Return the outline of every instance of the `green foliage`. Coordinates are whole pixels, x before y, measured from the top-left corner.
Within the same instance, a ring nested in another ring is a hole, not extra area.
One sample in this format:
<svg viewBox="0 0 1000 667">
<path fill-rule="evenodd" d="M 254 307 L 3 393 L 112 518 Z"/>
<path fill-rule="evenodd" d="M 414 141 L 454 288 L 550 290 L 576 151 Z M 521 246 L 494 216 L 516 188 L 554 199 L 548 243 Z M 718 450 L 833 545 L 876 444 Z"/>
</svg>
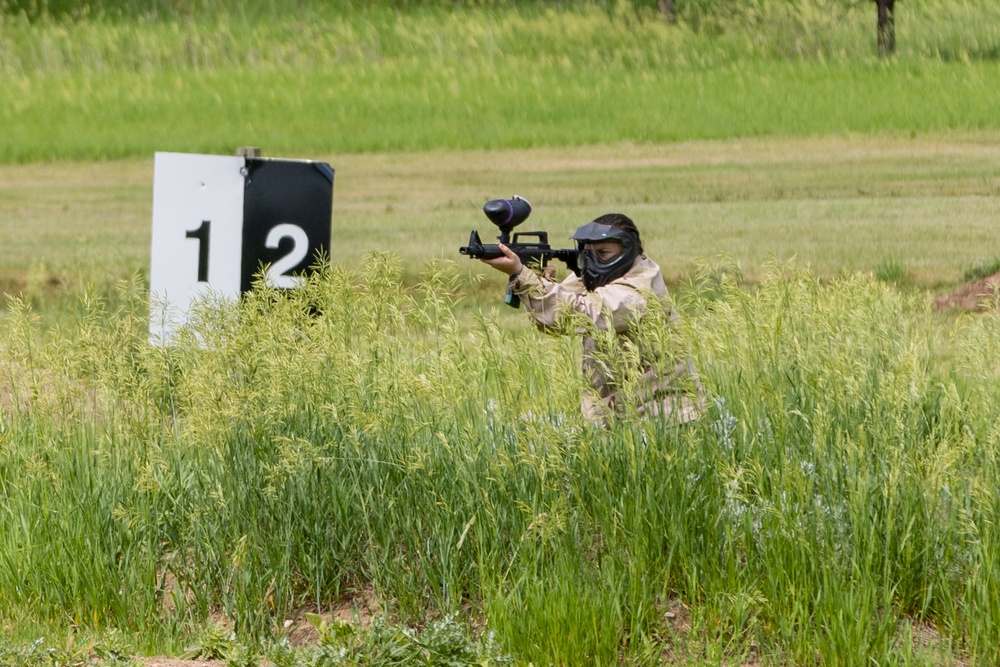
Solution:
<svg viewBox="0 0 1000 667">
<path fill-rule="evenodd" d="M 341 0 L 331 3 L 322 3 L 299 0 L 292 2 L 277 0 L 263 0 L 251 3 L 244 0 L 233 0 L 221 3 L 208 0 L 0 0 L 0 13 L 24 17 L 33 22 L 42 22 L 54 19 L 67 20 L 116 19 L 174 20 L 195 15 L 213 14 L 220 12 L 246 16 L 274 15 L 292 11 L 303 12 L 324 5 L 341 10 L 349 8 L 359 3 L 349 0 Z"/>
<path fill-rule="evenodd" d="M 876 279 L 885 282 L 900 284 L 906 280 L 908 272 L 906 267 L 898 259 L 892 258 L 884 260 L 877 265 L 874 272 Z"/>
<path fill-rule="evenodd" d="M 14 646 L 5 641 L 3 646 L 0 646 L 0 665 L 7 667 L 33 667 L 36 665 L 48 664 L 49 653 L 44 648 L 44 639 L 41 638 L 26 646 Z"/>
<path fill-rule="evenodd" d="M 1000 271 L 1000 256 L 991 259 L 979 265 L 966 270 L 962 277 L 962 282 L 971 282 L 980 280 L 992 276 Z"/>
<path fill-rule="evenodd" d="M 420 632 L 389 623 L 384 616 L 378 616 L 367 628 L 357 628 L 345 623 L 329 624 L 324 621 L 313 622 L 320 634 L 320 643 L 316 650 L 304 651 L 299 664 L 320 667 L 324 665 L 342 665 L 346 667 L 364 667 L 384 665 L 396 665 L 402 667 L 488 667 L 509 664 L 513 661 L 503 653 L 492 632 L 487 632 L 478 639 L 472 639 L 468 628 L 457 620 L 457 614 L 449 614 L 429 622 Z"/>
<path fill-rule="evenodd" d="M 114 632 L 105 633 L 104 639 L 90 646 L 77 649 L 73 647 L 72 639 L 63 647 L 54 646 L 43 637 L 26 644 L 19 644 L 5 638 L 0 641 L 0 667 L 59 667 L 63 665 L 72 665 L 78 667 L 95 667 L 102 665 L 113 667 L 130 667 L 137 664 L 134 660 L 128 644 L 120 635 Z"/>
<path fill-rule="evenodd" d="M 233 631 L 217 623 L 209 623 L 199 629 L 195 636 L 193 644 L 186 649 L 182 657 L 186 659 L 219 660 L 226 660 L 232 655 L 239 651 L 241 645 Z"/>
<path fill-rule="evenodd" d="M 103 633 L 98 641 L 93 645 L 92 652 L 100 660 L 100 664 L 110 667 L 128 667 L 134 664 L 135 649 L 131 642 L 115 629 Z"/>
<path fill-rule="evenodd" d="M 172 348 L 148 347 L 144 301 L 110 310 L 98 300 L 84 303 L 66 329 L 40 337 L 30 309 L 14 307 L 0 323 L 4 409 L 0 427 L 0 594 L 7 604 L 0 617 L 135 633 L 147 627 L 197 627 L 223 616 L 225 625 L 192 641 L 199 654 L 247 665 L 268 652 L 277 661 L 356 664 L 470 664 L 512 656 L 537 663 L 603 663 L 690 659 L 730 661 L 753 654 L 787 662 L 896 663 L 897 656 L 931 660 L 912 632 L 917 625 L 938 627 L 933 649 L 949 659 L 996 660 L 1000 541 L 993 530 L 1000 510 L 996 367 L 997 319 L 965 319 L 951 331 L 950 368 L 939 372 L 934 347 L 941 335 L 926 323 L 923 303 L 867 275 L 848 275 L 827 283 L 795 268 L 776 268 L 753 290 L 740 284 L 738 271 L 715 270 L 676 296 L 680 322 L 651 310 L 638 343 L 689 351 L 712 398 L 709 414 L 683 431 L 626 413 L 610 431 L 588 427 L 579 417 L 578 341 L 509 326 L 507 312 L 459 318 L 462 291 L 454 265 L 431 264 L 416 287 L 403 287 L 397 261 L 373 255 L 360 271 L 333 269 L 290 294 L 260 288 L 238 304 L 204 304 L 186 337 Z M 323 644 L 318 654 L 266 643 L 274 628 L 303 604 L 323 614 L 361 588 L 370 589 L 394 613 L 367 627 L 313 618 Z M 494 634 L 472 632 L 448 612 L 461 607 L 487 621 Z M 665 612 L 687 609 L 684 627 Z"/>
<path fill-rule="evenodd" d="M 948 334 L 953 352 L 943 372 L 923 305 L 892 288 L 906 273 L 897 261 L 825 283 L 804 271 L 777 268 L 751 290 L 736 271 L 717 270 L 678 296 L 679 326 L 651 313 L 640 344 L 690 350 L 713 400 L 702 422 L 682 432 L 627 415 L 609 431 L 591 429 L 578 416 L 577 342 L 540 338 L 495 312 L 469 316 L 455 267 L 431 264 L 417 285 L 403 283 L 399 263 L 373 255 L 361 270 L 334 269 L 290 295 L 262 289 L 237 304 L 204 304 L 181 344 L 164 350 L 147 345 L 145 291 L 137 278 L 108 301 L 85 289 L 57 330 L 44 329 L 30 303 L 12 301 L 0 328 L 0 622 L 83 627 L 108 637 L 92 650 L 104 662 L 120 661 L 131 646 L 115 634 L 207 627 L 192 649 L 240 666 L 269 653 L 276 664 L 462 664 L 515 656 L 543 664 L 769 661 L 791 663 L 997 662 L 1000 605 L 998 452 L 997 319 L 963 319 Z M 310 21 L 282 17 L 277 2 L 211 12 L 192 4 L 80 6 L 81 21 L 63 20 L 58 3 L 7 5 L 0 24 L 2 159 L 105 158 L 169 149 L 229 152 L 234 145 L 258 143 L 275 152 L 339 152 L 450 146 L 480 147 L 995 126 L 996 7 L 964 3 L 915 4 L 895 61 L 874 63 L 868 6 L 852 10 L 785 3 L 679 4 L 681 25 L 665 26 L 651 9 L 612 1 L 599 6 L 481 3 L 465 11 L 400 2 L 342 12 L 310 6 Z M 369 628 L 318 624 L 323 644 L 315 654 L 259 642 L 302 605 L 325 613 L 359 587 L 370 587 L 400 620 L 381 617 Z M 77 664 L 94 658 L 37 644 L 0 647 L 2 665 Z M 477 636 L 447 612 L 466 607 L 497 633 Z M 913 629 L 937 628 L 931 651 Z"/>
<path fill-rule="evenodd" d="M 291 11 L 264 3 L 180 15 L 161 20 L 28 20 L 0 15 L 0 114 L 0 160 L 107 159 L 165 150 L 230 153 L 238 145 L 260 145 L 271 151 L 316 155 L 448 147 L 491 148 L 762 136 L 799 136 L 851 132 L 917 132 L 995 127 L 998 101 L 992 75 L 1000 41 L 1000 4 L 932 3 L 913 8 L 912 21 L 900 25 L 898 54 L 889 62 L 875 58 L 871 15 L 859 7 L 817 7 L 812 3 L 772 2 L 745 5 L 735 16 L 669 26 L 650 11 L 635 11 L 623 2 L 612 6 L 520 4 L 332 7 L 316 5 Z"/>
</svg>

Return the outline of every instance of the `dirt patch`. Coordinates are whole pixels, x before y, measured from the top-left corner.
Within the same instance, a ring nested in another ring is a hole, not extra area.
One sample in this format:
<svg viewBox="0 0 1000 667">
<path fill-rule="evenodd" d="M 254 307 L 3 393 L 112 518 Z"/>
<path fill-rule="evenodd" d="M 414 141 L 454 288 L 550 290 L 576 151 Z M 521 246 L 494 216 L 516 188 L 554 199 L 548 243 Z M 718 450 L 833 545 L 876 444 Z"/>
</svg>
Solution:
<svg viewBox="0 0 1000 667">
<path fill-rule="evenodd" d="M 350 591 L 343 599 L 336 603 L 330 612 L 319 614 L 324 623 L 341 622 L 356 625 L 363 629 L 369 628 L 374 618 L 383 613 L 382 607 L 371 586 L 365 586 L 357 590 Z M 321 639 L 318 631 L 306 618 L 306 611 L 300 611 L 284 622 L 284 629 L 291 644 L 295 646 L 314 646 L 319 644 Z"/>
<path fill-rule="evenodd" d="M 318 630 L 307 618 L 311 615 L 317 615 L 324 624 L 346 623 L 365 629 L 369 628 L 376 617 L 384 613 L 381 603 L 370 584 L 359 588 L 350 590 L 328 610 L 321 613 L 308 609 L 299 609 L 283 622 L 283 634 L 292 646 L 308 648 L 318 646 L 322 639 Z M 154 656 L 152 657 L 137 657 L 136 662 L 144 667 L 223 667 L 227 664 L 226 660 L 191 659 L 175 657 Z M 164 584 L 161 590 L 163 595 L 163 609 L 169 612 L 175 609 L 174 596 L 182 594 L 173 574 L 169 572 L 164 578 Z M 222 614 L 214 614 L 210 624 L 228 628 L 232 624 Z"/>
<path fill-rule="evenodd" d="M 1000 310 L 1000 272 L 986 278 L 963 285 L 953 292 L 936 297 L 932 302 L 932 308 L 937 311 L 993 312 Z"/>
<path fill-rule="evenodd" d="M 150 658 L 142 658 L 138 661 L 147 667 L 221 667 L 227 663 L 223 660 L 189 660 L 177 658 L 173 658 L 152 657 Z"/>
<path fill-rule="evenodd" d="M 941 634 L 932 623 L 916 621 L 908 622 L 903 621 L 900 626 L 896 640 L 898 647 L 902 649 L 905 641 L 909 643 L 909 649 L 916 658 L 915 662 L 922 664 L 940 664 L 953 665 L 957 667 L 966 667 L 968 663 L 959 653 L 948 638 Z"/>
</svg>

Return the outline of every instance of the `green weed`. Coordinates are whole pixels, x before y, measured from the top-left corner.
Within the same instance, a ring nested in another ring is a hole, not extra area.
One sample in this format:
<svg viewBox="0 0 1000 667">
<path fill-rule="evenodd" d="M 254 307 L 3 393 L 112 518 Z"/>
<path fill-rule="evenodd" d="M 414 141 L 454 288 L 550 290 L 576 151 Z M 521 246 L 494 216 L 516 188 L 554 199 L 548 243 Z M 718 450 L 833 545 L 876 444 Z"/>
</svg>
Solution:
<svg viewBox="0 0 1000 667">
<path fill-rule="evenodd" d="M 399 620 L 364 634 L 321 632 L 359 662 L 441 654 L 441 660 L 472 660 L 475 642 L 462 626 L 432 626 L 458 607 L 487 622 L 507 654 L 538 663 L 605 663 L 764 655 L 795 662 L 813 659 L 894 662 L 902 641 L 927 624 L 941 632 L 936 647 L 955 658 L 994 659 L 997 592 L 988 573 L 999 551 L 991 529 L 996 511 L 996 391 L 995 317 L 961 320 L 952 331 L 952 364 L 941 372 L 921 300 L 860 273 L 822 282 L 804 270 L 777 266 L 752 290 L 742 286 L 738 271 L 716 270 L 677 295 L 680 324 L 651 311 L 645 333 L 660 346 L 680 346 L 691 353 L 711 396 L 709 415 L 685 431 L 625 415 L 610 432 L 586 426 L 579 414 L 578 343 L 507 324 L 512 314 L 489 311 L 466 323 L 458 318 L 463 293 L 455 264 L 433 263 L 416 286 L 405 287 L 397 260 L 375 254 L 359 270 L 331 269 L 291 294 L 259 289 L 237 304 L 204 304 L 176 347 L 152 349 L 146 341 L 146 304 L 136 300 L 111 310 L 97 300 L 82 305 L 72 327 L 40 338 L 30 308 L 14 307 L 0 325 L 6 407 L 0 430 L 0 590 L 12 619 L 136 633 L 153 626 L 167 636 L 222 616 L 238 642 L 214 642 L 243 662 L 260 653 L 283 620 L 304 607 L 323 614 L 360 587 L 367 587 Z M 690 609 L 682 627 L 665 614 Z"/>
<path fill-rule="evenodd" d="M 671 26 L 649 11 L 610 12 L 586 3 L 550 8 L 537 4 L 478 7 L 313 7 L 307 21 L 278 3 L 258 14 L 233 8 L 216 12 L 182 11 L 157 19 L 23 20 L 0 13 L 0 86 L 9 93 L 0 98 L 0 160 L 7 162 L 147 156 L 158 150 L 231 153 L 235 146 L 260 145 L 271 151 L 310 155 L 449 148 L 502 148 L 767 136 L 808 136 L 853 133 L 913 133 L 994 128 L 997 99 L 992 54 L 1000 48 L 1000 16 L 992 2 L 938 3 L 902 9 L 900 53 L 888 63 L 874 57 L 871 13 L 854 4 L 818 9 L 804 3 L 762 3 L 721 21 L 716 30 L 685 23 Z"/>
<path fill-rule="evenodd" d="M 968 269 L 962 276 L 962 282 L 971 282 L 990 277 L 1000 271 L 1000 257 L 995 257 L 979 265 Z"/>
<path fill-rule="evenodd" d="M 874 274 L 877 279 L 884 282 L 897 284 L 901 284 L 907 279 L 908 273 L 907 268 L 897 259 L 891 258 L 881 261 L 875 268 Z"/>
</svg>

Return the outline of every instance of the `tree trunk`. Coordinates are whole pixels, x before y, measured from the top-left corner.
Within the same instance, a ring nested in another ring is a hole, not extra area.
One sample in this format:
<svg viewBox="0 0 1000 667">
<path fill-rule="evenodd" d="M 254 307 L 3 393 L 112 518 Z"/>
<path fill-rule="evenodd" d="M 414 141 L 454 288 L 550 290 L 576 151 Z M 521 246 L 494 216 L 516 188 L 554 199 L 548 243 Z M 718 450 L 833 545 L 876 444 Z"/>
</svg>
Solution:
<svg viewBox="0 0 1000 667">
<path fill-rule="evenodd" d="M 675 11 L 674 0 L 658 0 L 659 8 L 664 17 L 665 21 L 669 24 L 674 24 L 676 21 L 676 15 Z"/>
<path fill-rule="evenodd" d="M 895 0 L 875 0 L 878 12 L 877 31 L 877 46 L 879 56 L 887 56 L 893 53 L 895 49 L 895 37 L 894 8 Z"/>
</svg>

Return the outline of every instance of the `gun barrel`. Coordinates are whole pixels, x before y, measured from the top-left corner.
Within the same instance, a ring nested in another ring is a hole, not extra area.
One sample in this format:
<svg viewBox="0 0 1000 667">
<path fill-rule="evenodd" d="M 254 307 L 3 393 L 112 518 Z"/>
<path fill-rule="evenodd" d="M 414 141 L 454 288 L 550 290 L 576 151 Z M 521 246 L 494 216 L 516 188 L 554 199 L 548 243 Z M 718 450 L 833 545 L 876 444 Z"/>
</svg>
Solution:
<svg viewBox="0 0 1000 667">
<path fill-rule="evenodd" d="M 467 246 L 459 248 L 460 253 L 476 259 L 492 259 L 503 256 L 498 244 L 480 244 L 473 246 Z"/>
<path fill-rule="evenodd" d="M 477 230 L 473 230 L 470 235 L 468 245 L 459 248 L 459 253 L 477 259 L 491 259 L 502 256 L 503 253 L 500 250 L 498 244 L 483 244 Z"/>
</svg>

